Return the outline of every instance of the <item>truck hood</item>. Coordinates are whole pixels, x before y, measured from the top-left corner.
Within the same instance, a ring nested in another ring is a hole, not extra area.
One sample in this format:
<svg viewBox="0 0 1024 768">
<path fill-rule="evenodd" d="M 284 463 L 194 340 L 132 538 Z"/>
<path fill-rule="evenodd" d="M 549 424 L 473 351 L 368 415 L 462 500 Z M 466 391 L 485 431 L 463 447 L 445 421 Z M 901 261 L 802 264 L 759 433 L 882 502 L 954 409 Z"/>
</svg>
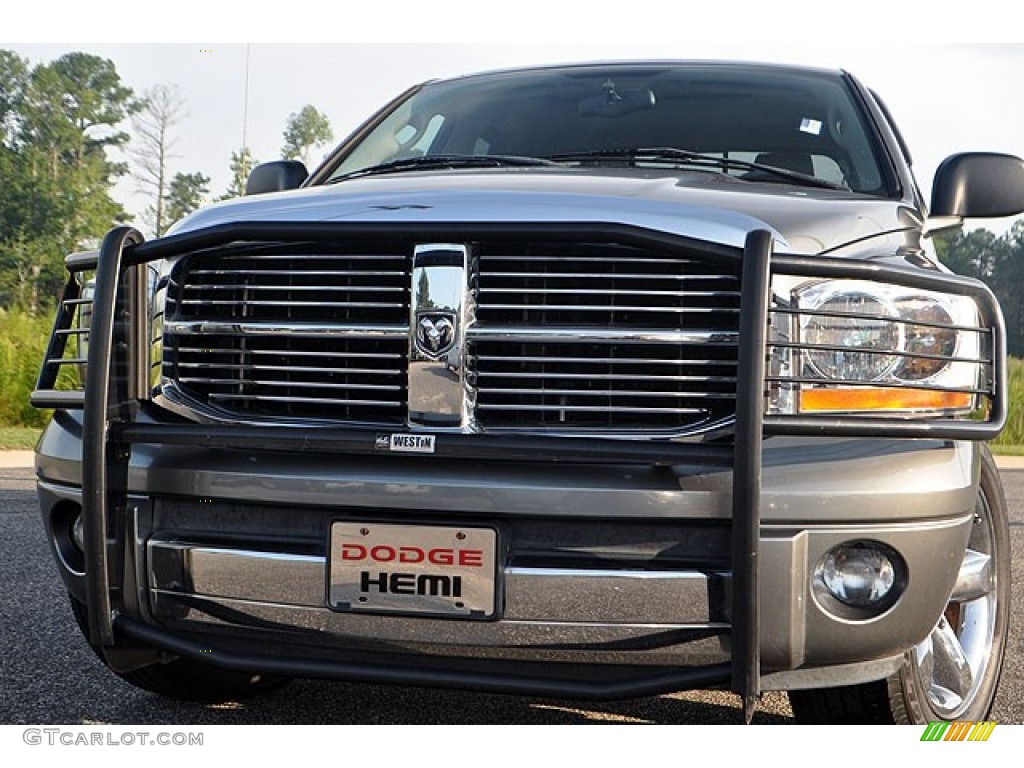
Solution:
<svg viewBox="0 0 1024 768">
<path fill-rule="evenodd" d="M 167 234 L 181 233 L 229 222 L 247 221 L 450 222 L 492 221 L 513 222 L 605 222 L 629 224 L 739 247 L 751 229 L 768 229 L 776 239 L 776 250 L 798 253 L 821 253 L 922 226 L 917 212 L 902 203 L 857 194 L 784 184 L 745 181 L 716 173 L 629 169 L 508 168 L 504 169 L 404 173 L 357 178 L 330 185 L 238 199 L 201 209 L 182 221 Z"/>
</svg>

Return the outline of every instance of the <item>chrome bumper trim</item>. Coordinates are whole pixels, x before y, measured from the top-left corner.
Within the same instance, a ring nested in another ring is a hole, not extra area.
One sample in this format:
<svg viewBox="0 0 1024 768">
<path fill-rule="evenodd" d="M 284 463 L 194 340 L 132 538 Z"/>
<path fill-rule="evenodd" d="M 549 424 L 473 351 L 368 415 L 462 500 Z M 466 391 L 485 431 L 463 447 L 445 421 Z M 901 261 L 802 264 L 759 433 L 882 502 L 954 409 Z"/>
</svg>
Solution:
<svg viewBox="0 0 1024 768">
<path fill-rule="evenodd" d="M 227 548 L 189 542 L 152 540 L 147 544 L 150 602 L 156 619 L 184 622 L 197 627 L 220 624 L 240 628 L 274 629 L 300 634 L 299 643 L 387 646 L 393 651 L 469 657 L 607 663 L 707 664 L 724 662 L 728 657 L 721 635 L 728 634 L 728 623 L 710 620 L 710 591 L 718 575 L 682 572 L 506 567 L 497 583 L 504 607 L 501 621 L 473 621 L 344 613 L 325 608 L 326 558 L 322 556 Z"/>
<path fill-rule="evenodd" d="M 507 565 L 497 583 L 503 594 L 503 620 L 512 621 L 571 624 L 717 627 L 710 614 L 711 592 L 715 579 L 727 576 L 691 571 L 660 571 L 534 568 Z M 190 542 L 151 540 L 148 544 L 149 584 L 155 591 L 325 610 L 326 557 L 210 546 Z"/>
<path fill-rule="evenodd" d="M 513 566 L 505 569 L 506 605 L 505 619 L 550 621 L 555 615 L 563 622 L 577 623 L 595 621 L 600 614 L 609 623 L 630 624 L 634 623 L 675 625 L 681 623 L 709 623 L 709 576 L 698 572 L 676 572 L 571 570 L 540 568 L 522 568 Z"/>
</svg>

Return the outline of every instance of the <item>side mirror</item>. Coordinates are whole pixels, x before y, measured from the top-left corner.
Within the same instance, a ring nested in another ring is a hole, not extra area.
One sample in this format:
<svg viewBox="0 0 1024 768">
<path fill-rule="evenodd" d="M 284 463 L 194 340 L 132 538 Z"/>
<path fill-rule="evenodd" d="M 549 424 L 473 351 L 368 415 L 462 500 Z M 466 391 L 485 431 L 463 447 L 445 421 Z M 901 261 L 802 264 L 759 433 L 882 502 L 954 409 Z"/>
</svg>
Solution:
<svg viewBox="0 0 1024 768">
<path fill-rule="evenodd" d="M 265 163 L 256 166 L 251 172 L 246 183 L 245 196 L 288 190 L 298 188 L 308 176 L 308 171 L 301 161 L 284 160 Z"/>
<path fill-rule="evenodd" d="M 937 169 L 933 184 L 930 217 L 952 216 L 964 218 L 972 217 L 995 218 L 1015 215 L 1024 212 L 1024 161 L 1015 156 L 991 153 L 965 153 L 949 156 Z"/>
</svg>

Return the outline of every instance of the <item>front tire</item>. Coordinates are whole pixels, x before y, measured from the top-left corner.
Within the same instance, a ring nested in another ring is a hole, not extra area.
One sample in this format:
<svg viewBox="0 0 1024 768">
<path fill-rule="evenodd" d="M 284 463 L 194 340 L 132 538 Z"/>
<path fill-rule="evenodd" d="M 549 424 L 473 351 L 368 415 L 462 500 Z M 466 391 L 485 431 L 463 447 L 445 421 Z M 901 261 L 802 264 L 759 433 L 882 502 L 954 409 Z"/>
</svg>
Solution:
<svg viewBox="0 0 1024 768">
<path fill-rule="evenodd" d="M 1007 641 L 1011 595 L 1010 582 L 1010 544 L 1007 508 L 998 471 L 987 447 L 983 447 L 980 485 L 974 521 L 956 584 L 947 607 L 930 636 L 906 654 L 902 668 L 889 679 L 855 686 L 788 692 L 796 720 L 802 723 L 916 724 L 956 720 L 977 721 L 987 719 L 995 697 Z"/>
</svg>

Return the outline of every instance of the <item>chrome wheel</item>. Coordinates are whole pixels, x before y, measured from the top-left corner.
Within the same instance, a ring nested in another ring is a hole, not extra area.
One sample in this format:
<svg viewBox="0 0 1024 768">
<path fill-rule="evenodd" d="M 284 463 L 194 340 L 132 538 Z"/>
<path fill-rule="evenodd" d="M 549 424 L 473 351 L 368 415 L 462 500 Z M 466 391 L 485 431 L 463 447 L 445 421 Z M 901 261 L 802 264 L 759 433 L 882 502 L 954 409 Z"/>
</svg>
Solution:
<svg viewBox="0 0 1024 768">
<path fill-rule="evenodd" d="M 928 704 L 935 714 L 946 720 L 956 719 L 970 707 L 985 679 L 995 643 L 998 600 L 994 522 L 987 498 L 983 494 L 979 497 L 970 538 L 949 603 L 932 633 L 914 650 L 913 655 Z"/>
</svg>

